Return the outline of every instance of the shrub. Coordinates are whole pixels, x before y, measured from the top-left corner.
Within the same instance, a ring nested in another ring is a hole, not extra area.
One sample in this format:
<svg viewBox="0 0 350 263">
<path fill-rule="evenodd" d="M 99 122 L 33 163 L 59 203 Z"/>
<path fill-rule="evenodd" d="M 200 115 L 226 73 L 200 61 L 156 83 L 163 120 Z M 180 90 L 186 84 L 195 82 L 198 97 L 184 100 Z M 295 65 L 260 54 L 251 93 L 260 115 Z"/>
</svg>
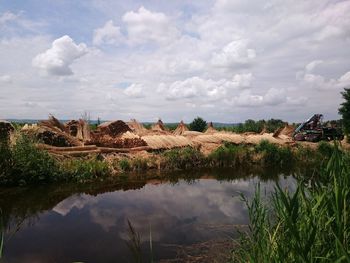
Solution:
<svg viewBox="0 0 350 263">
<path fill-rule="evenodd" d="M 275 166 L 276 165 L 281 167 L 286 165 L 288 166 L 292 164 L 294 160 L 294 156 L 290 148 L 291 147 L 280 146 L 273 144 L 266 140 L 262 140 L 255 148 L 258 153 L 262 153 L 263 157 L 262 161 L 267 165 L 271 166 Z"/>
<path fill-rule="evenodd" d="M 204 159 L 205 159 L 202 153 L 197 149 L 190 147 L 185 147 L 187 148 L 178 149 L 174 149 L 167 151 L 162 154 L 162 166 L 167 169 L 185 169 L 193 167 L 198 167 L 204 164 Z"/>
<path fill-rule="evenodd" d="M 146 159 L 142 158 L 134 158 L 136 159 L 132 159 L 131 164 L 132 169 L 136 171 L 143 171 L 147 169 L 148 168 L 148 164 Z"/>
<path fill-rule="evenodd" d="M 8 176 L 6 176 L 6 180 L 8 183 L 19 184 L 29 184 L 39 182 L 48 182 L 58 180 L 61 174 L 60 171 L 59 166 L 55 159 L 46 152 L 35 147 L 34 142 L 30 137 L 23 135 L 18 137 L 16 143 L 12 148 L 12 161 Z"/>
<path fill-rule="evenodd" d="M 208 157 L 212 166 L 234 166 L 239 165 L 244 163 L 248 164 L 251 160 L 250 152 L 248 147 L 243 145 L 237 145 L 229 143 L 223 143 L 225 144 L 221 146 L 211 153 Z"/>
<path fill-rule="evenodd" d="M 200 117 L 198 117 L 194 119 L 189 125 L 190 130 L 195 131 L 203 132 L 206 129 L 207 125 L 206 121 L 205 121 Z"/>
<path fill-rule="evenodd" d="M 119 162 L 119 167 L 123 172 L 130 171 L 131 167 L 129 160 L 124 158 L 125 159 L 121 159 Z"/>
<path fill-rule="evenodd" d="M 62 169 L 64 173 L 65 179 L 73 180 L 78 182 L 82 182 L 93 179 L 98 178 L 105 177 L 111 174 L 111 170 L 106 162 L 98 160 L 97 158 L 93 158 L 88 160 L 81 160 L 77 159 L 69 160 L 65 161 L 62 165 Z"/>
</svg>

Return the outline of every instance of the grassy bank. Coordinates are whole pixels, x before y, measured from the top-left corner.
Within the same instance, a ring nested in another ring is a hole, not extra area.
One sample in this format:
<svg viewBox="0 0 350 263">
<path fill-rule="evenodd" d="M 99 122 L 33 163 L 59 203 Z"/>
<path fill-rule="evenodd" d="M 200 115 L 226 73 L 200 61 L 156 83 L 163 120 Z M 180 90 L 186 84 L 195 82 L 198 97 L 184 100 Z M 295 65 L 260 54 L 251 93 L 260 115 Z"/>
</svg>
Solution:
<svg viewBox="0 0 350 263">
<path fill-rule="evenodd" d="M 245 200 L 248 207 L 250 219 L 249 232 L 242 235 L 238 248 L 234 250 L 232 262 L 350 262 L 350 226 L 349 222 L 350 206 L 350 185 L 349 154 L 343 153 L 338 147 L 330 149 L 321 144 L 318 150 L 325 154 L 332 152 L 330 159 L 320 167 L 320 172 L 317 177 L 309 178 L 308 184 L 301 180 L 295 192 L 289 192 L 277 185 L 268 203 L 263 199 L 258 185 L 255 196 L 251 201 Z"/>
<path fill-rule="evenodd" d="M 231 167 L 239 169 L 250 169 L 254 167 L 276 167 L 286 169 L 293 169 L 315 168 L 329 159 L 332 151 L 332 145 L 321 142 L 316 150 L 299 146 L 294 148 L 272 144 L 267 141 L 262 141 L 257 145 L 237 145 L 230 143 L 225 143 L 207 156 L 203 155 L 199 149 L 188 147 L 151 153 L 145 156 L 112 156 L 100 155 L 83 158 L 66 158 L 53 156 L 35 146 L 35 141 L 26 136 L 19 136 L 15 144 L 10 146 L 4 142 L 0 143 L 0 185 L 15 185 L 38 184 L 67 181 L 82 182 L 94 180 L 129 172 L 140 172 L 151 169 L 164 170 L 181 170 L 204 167 Z"/>
</svg>

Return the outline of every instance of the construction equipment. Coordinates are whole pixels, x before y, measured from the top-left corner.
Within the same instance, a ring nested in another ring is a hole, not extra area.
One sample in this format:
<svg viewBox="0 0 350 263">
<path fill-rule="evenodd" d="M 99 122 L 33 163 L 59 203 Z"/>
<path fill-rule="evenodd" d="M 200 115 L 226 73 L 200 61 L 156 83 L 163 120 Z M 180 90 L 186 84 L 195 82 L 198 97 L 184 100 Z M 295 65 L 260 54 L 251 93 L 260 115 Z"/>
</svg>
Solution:
<svg viewBox="0 0 350 263">
<path fill-rule="evenodd" d="M 298 126 L 295 130 L 293 135 L 293 139 L 297 141 L 302 141 L 317 142 L 321 140 L 325 140 L 329 141 L 335 139 L 340 140 L 344 139 L 344 135 L 342 129 L 333 126 L 331 127 L 325 127 L 322 122 L 323 118 L 323 114 L 314 114 L 313 116 L 303 123 Z"/>
</svg>

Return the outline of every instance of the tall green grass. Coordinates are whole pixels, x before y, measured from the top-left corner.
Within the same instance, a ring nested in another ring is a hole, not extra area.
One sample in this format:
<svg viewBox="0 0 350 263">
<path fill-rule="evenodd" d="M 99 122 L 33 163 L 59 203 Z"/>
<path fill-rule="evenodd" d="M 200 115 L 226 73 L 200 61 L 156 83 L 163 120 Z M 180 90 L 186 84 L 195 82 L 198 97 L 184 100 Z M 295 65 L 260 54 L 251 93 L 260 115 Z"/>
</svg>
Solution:
<svg viewBox="0 0 350 263">
<path fill-rule="evenodd" d="M 309 187 L 299 182 L 297 189 L 293 192 L 282 189 L 278 184 L 270 199 L 271 205 L 266 204 L 261 197 L 259 185 L 254 198 L 250 201 L 244 198 L 248 208 L 250 221 L 248 233 L 243 234 L 239 246 L 233 252 L 232 262 L 255 262 L 259 263 L 270 262 L 350 262 L 350 226 L 349 222 L 350 206 L 350 175 L 348 155 L 343 153 L 336 145 L 328 162 L 321 171 L 319 179 Z"/>
</svg>

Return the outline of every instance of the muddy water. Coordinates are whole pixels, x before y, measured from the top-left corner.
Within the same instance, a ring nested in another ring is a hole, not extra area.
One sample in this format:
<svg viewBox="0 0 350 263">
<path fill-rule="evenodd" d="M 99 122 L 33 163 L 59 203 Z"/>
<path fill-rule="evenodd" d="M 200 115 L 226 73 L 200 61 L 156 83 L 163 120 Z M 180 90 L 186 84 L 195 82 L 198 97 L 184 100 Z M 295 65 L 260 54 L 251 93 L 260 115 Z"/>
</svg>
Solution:
<svg viewBox="0 0 350 263">
<path fill-rule="evenodd" d="M 189 262 L 193 259 L 200 260 L 195 262 L 214 262 L 213 258 L 224 261 L 232 246 L 231 239 L 237 237 L 236 229 L 243 229 L 248 222 L 246 206 L 240 201 L 239 192 L 252 197 L 256 184 L 260 181 L 262 190 L 267 193 L 272 189 L 276 181 L 289 186 L 294 184 L 293 177 L 274 173 L 272 178 L 266 175 L 238 174 L 233 170 L 218 170 L 183 173 L 154 175 L 150 180 L 139 176 L 115 182 L 100 182 L 82 186 L 48 186 L 37 188 L 26 188 L 0 189 L 0 202 L 5 233 L 2 262 L 135 262 L 135 256 L 141 255 L 143 262 L 151 262 L 151 258 L 156 262 Z M 139 237 L 140 252 L 132 252 L 138 242 L 131 242 L 132 237 Z M 135 233 L 131 236 L 131 231 L 128 219 Z"/>
</svg>

